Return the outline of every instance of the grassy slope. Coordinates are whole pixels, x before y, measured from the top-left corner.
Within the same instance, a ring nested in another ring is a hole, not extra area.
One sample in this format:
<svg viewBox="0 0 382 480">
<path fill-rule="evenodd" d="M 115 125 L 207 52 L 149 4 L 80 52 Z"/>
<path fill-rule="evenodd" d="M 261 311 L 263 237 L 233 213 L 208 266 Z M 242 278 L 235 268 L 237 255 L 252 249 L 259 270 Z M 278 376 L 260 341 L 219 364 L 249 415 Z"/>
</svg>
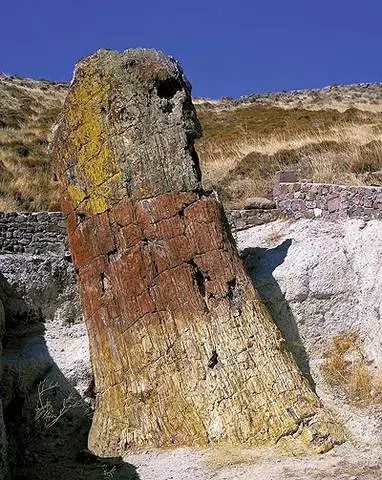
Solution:
<svg viewBox="0 0 382 480">
<path fill-rule="evenodd" d="M 367 89 L 355 86 L 309 91 L 291 92 L 250 97 L 239 102 L 225 101 L 195 101 L 205 135 L 197 144 L 206 183 L 217 188 L 224 202 L 239 205 L 250 195 L 269 195 L 275 170 L 298 166 L 304 175 L 317 181 L 359 184 L 378 184 L 382 182 L 382 110 L 382 85 L 373 85 Z M 62 105 L 67 89 L 67 84 L 0 76 L 0 210 L 41 210 L 58 208 L 57 191 L 46 152 L 51 127 Z"/>
<path fill-rule="evenodd" d="M 323 102 L 321 98 L 315 104 L 311 98 L 297 106 L 296 102 L 283 104 L 280 99 L 228 105 L 203 103 L 198 106 L 198 114 L 204 129 L 204 136 L 197 145 L 207 181 L 216 186 L 225 202 L 241 203 L 244 198 L 255 195 L 270 195 L 274 172 L 280 169 L 300 167 L 303 177 L 325 182 L 359 184 L 380 184 L 382 180 L 381 170 L 382 166 L 382 95 L 377 104 L 375 97 L 369 104 L 367 92 L 362 99 L 366 103 L 360 103 L 360 99 L 354 100 L 359 109 L 352 108 L 352 99 L 346 97 L 346 102 Z"/>
<path fill-rule="evenodd" d="M 67 89 L 67 85 L 50 82 L 0 76 L 0 210 L 53 210 L 58 208 L 58 202 L 56 185 L 53 179 L 47 152 L 47 148 L 51 127 L 62 105 Z"/>
</svg>

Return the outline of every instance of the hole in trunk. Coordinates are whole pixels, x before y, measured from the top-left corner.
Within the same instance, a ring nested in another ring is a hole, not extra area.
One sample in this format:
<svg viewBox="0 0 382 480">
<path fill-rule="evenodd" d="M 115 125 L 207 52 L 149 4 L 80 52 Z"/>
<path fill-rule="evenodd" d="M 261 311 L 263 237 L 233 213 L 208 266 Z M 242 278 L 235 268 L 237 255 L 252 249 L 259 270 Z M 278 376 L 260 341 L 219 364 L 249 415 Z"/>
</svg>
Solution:
<svg viewBox="0 0 382 480">
<path fill-rule="evenodd" d="M 213 350 L 212 354 L 207 364 L 208 368 L 212 369 L 217 365 L 218 361 L 218 355 L 216 351 L 217 350 Z"/>
<path fill-rule="evenodd" d="M 199 292 L 202 297 L 205 304 L 205 312 L 209 313 L 209 308 L 206 301 L 206 296 L 205 277 L 197 265 L 193 260 L 186 262 L 193 267 L 192 277 L 195 284 Z"/>
<path fill-rule="evenodd" d="M 205 289 L 205 279 L 203 275 L 200 270 L 196 267 L 193 273 L 193 278 L 195 282 L 202 297 L 205 297 L 206 290 Z"/>
<path fill-rule="evenodd" d="M 77 225 L 78 225 L 84 222 L 86 218 L 86 214 L 85 214 L 81 212 L 77 212 L 76 215 Z"/>
<path fill-rule="evenodd" d="M 177 91 L 181 90 L 182 87 L 180 83 L 177 79 L 173 78 L 168 78 L 168 79 L 158 82 L 156 87 L 157 89 L 158 96 L 161 98 L 170 99 L 175 95 Z"/>
</svg>

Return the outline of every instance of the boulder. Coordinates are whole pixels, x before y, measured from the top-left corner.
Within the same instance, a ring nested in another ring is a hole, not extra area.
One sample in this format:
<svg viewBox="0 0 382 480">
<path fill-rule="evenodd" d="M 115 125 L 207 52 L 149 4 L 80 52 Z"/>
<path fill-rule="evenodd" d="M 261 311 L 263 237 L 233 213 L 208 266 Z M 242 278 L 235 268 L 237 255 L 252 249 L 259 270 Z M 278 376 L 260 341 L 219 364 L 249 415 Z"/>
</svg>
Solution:
<svg viewBox="0 0 382 480">
<path fill-rule="evenodd" d="M 272 209 L 276 208 L 275 202 L 266 198 L 260 197 L 252 197 L 247 199 L 246 199 L 244 203 L 244 208 L 245 210 L 256 209 L 261 209 L 265 210 Z"/>
</svg>

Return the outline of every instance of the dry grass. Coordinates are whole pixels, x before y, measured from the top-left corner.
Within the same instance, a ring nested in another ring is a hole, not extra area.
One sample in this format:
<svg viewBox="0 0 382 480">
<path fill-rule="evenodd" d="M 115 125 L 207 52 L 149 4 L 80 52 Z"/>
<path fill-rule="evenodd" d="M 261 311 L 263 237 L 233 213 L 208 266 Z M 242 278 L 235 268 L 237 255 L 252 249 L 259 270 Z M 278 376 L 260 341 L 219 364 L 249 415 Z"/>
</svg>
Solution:
<svg viewBox="0 0 382 480">
<path fill-rule="evenodd" d="M 196 102 L 197 112 L 203 127 L 204 134 L 197 144 L 206 186 L 211 186 L 217 189 L 224 203 L 240 206 L 250 196 L 271 196 L 274 171 L 292 167 L 300 168 L 304 176 L 320 182 L 356 184 L 382 184 L 382 103 L 377 86 L 368 88 L 344 87 L 311 91 L 289 92 L 262 97 L 257 103 L 237 104 L 228 99 L 223 101 Z M 51 127 L 62 105 L 68 86 L 51 82 L 9 77 L 0 74 L 0 210 L 54 210 L 58 208 L 57 184 L 53 180 L 47 149 Z"/>
<path fill-rule="evenodd" d="M 367 366 L 362 346 L 357 333 L 350 332 L 333 338 L 322 367 L 326 380 L 332 387 L 341 389 L 351 403 L 368 405 L 382 402 L 382 384 L 381 377 L 372 374 Z"/>
<path fill-rule="evenodd" d="M 60 110 L 67 90 L 67 86 L 46 81 L 37 81 L 4 76 L 0 76 L 0 210 L 58 210 L 58 201 L 57 188 L 52 176 L 51 166 L 47 154 L 47 149 L 51 127 Z"/>
<path fill-rule="evenodd" d="M 258 195 L 270 196 L 273 184 L 274 173 L 278 170 L 289 168 L 299 168 L 305 178 L 310 178 L 318 182 L 353 184 L 382 184 L 382 114 L 362 111 L 352 109 L 342 112 L 328 110 L 312 111 L 297 109 L 252 106 L 236 107 L 230 110 L 201 106 L 199 114 L 206 134 L 197 145 L 207 184 L 215 187 L 225 202 L 241 203 L 245 198 Z"/>
</svg>

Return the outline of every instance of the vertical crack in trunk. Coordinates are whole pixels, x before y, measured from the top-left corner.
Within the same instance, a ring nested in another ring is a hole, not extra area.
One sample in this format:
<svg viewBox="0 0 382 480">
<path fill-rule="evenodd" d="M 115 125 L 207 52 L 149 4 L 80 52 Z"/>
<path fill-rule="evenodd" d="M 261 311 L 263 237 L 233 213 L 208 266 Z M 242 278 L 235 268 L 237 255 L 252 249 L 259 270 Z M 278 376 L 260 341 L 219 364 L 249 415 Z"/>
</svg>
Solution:
<svg viewBox="0 0 382 480">
<path fill-rule="evenodd" d="M 205 313 L 208 313 L 209 311 L 208 301 L 206 293 L 206 284 L 205 286 L 206 279 L 205 277 L 198 266 L 193 259 L 187 262 L 187 263 L 192 266 L 193 270 L 192 277 L 195 285 L 203 300 L 205 307 Z"/>
</svg>

